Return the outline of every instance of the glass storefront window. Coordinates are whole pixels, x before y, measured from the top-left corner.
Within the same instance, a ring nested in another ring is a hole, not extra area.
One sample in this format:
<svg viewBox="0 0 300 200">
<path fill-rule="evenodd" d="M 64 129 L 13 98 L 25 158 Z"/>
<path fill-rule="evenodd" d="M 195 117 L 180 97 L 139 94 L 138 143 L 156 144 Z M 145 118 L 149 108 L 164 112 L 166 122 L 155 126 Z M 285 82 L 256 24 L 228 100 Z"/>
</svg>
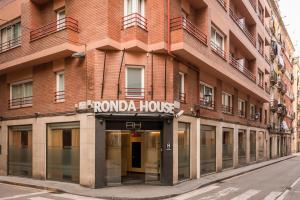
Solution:
<svg viewBox="0 0 300 200">
<path fill-rule="evenodd" d="M 15 126 L 9 127 L 8 138 L 9 143 L 8 154 L 8 173 L 9 175 L 31 177 L 32 175 L 32 126 L 30 125 L 28 126 Z"/>
<path fill-rule="evenodd" d="M 260 160 L 260 161 L 264 160 L 264 148 L 265 136 L 264 132 L 258 132 L 258 160 Z"/>
<path fill-rule="evenodd" d="M 190 177 L 190 124 L 186 123 L 180 123 L 182 122 L 178 123 L 178 180 L 182 180 L 189 179 Z"/>
<path fill-rule="evenodd" d="M 250 162 L 255 162 L 256 160 L 256 131 L 250 131 Z"/>
<path fill-rule="evenodd" d="M 216 127 L 213 126 L 201 125 L 200 142 L 200 171 L 201 175 L 206 175 L 204 174 L 212 173 L 216 171 Z"/>
<path fill-rule="evenodd" d="M 234 167 L 233 166 L 233 129 L 225 128 L 223 128 L 223 147 L 222 151 L 223 157 L 222 155 L 223 161 L 222 163 L 223 167 L 221 168 L 225 169 Z"/>
<path fill-rule="evenodd" d="M 238 160 L 239 166 L 242 166 L 246 164 L 246 131 L 244 130 L 239 130 L 238 133 Z"/>
<path fill-rule="evenodd" d="M 73 123 L 69 123 L 49 124 L 47 127 L 47 179 L 52 180 L 56 180 L 72 182 L 79 183 L 79 173 L 80 139 L 80 132 L 79 123 L 75 122 Z"/>
</svg>

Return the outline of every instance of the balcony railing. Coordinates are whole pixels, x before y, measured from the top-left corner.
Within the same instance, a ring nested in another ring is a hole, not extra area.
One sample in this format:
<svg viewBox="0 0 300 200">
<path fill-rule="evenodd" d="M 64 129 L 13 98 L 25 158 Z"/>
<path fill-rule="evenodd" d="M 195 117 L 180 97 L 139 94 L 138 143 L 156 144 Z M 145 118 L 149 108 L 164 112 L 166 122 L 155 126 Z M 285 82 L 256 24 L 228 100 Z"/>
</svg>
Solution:
<svg viewBox="0 0 300 200">
<path fill-rule="evenodd" d="M 33 96 L 29 96 L 27 97 L 17 98 L 11 99 L 7 102 L 9 102 L 9 108 L 18 108 L 32 106 L 33 98 Z"/>
<path fill-rule="evenodd" d="M 186 93 L 181 93 L 180 91 L 179 96 L 179 101 L 182 103 L 186 103 Z"/>
<path fill-rule="evenodd" d="M 246 115 L 245 110 L 238 110 L 238 116 L 244 118 Z"/>
<path fill-rule="evenodd" d="M 144 88 L 125 88 L 125 92 L 126 98 L 144 98 Z"/>
<path fill-rule="evenodd" d="M 272 70 L 270 76 L 270 83 L 273 87 L 276 83 L 277 84 L 278 79 L 277 74 L 274 70 Z"/>
<path fill-rule="evenodd" d="M 254 46 L 256 47 L 256 42 L 254 37 L 246 27 L 246 25 L 240 22 L 239 17 L 235 15 L 234 11 L 230 8 L 229 10 L 230 16 L 232 19 L 242 31 L 253 45 Z"/>
<path fill-rule="evenodd" d="M 256 5 L 254 1 L 253 0 L 249 0 L 249 2 L 256 13 Z"/>
<path fill-rule="evenodd" d="M 236 59 L 231 56 L 230 57 L 230 63 L 233 67 L 239 71 L 245 76 L 251 80 L 251 81 L 256 82 L 256 78 L 254 74 L 248 70 L 245 66 L 241 65 Z"/>
<path fill-rule="evenodd" d="M 171 29 L 171 31 L 173 31 L 181 29 L 185 30 L 187 32 L 201 42 L 206 45 L 207 45 L 207 36 L 200 30 L 194 24 L 184 17 L 180 16 L 182 17 L 178 17 L 171 19 L 170 25 Z"/>
<path fill-rule="evenodd" d="M 227 5 L 225 0 L 217 0 L 220 5 L 222 6 L 225 11 L 227 11 Z"/>
<path fill-rule="evenodd" d="M 126 16 L 122 17 L 122 29 L 125 29 L 133 26 L 137 26 L 145 30 L 147 30 L 147 24 L 148 26 L 147 22 L 148 23 L 146 18 L 140 14 L 138 13 L 133 13 L 131 14 L 130 14 Z"/>
<path fill-rule="evenodd" d="M 259 84 L 257 84 L 260 88 L 264 89 L 264 84 L 261 80 L 260 82 L 257 83 Z"/>
<path fill-rule="evenodd" d="M 224 48 L 219 47 L 214 41 L 211 41 L 211 47 L 212 51 L 225 60 L 227 60 L 226 57 L 226 52 L 222 49 Z"/>
<path fill-rule="evenodd" d="M 267 94 L 270 94 L 270 87 L 266 85 L 265 86 L 265 90 Z"/>
<path fill-rule="evenodd" d="M 273 113 L 274 112 L 278 109 L 278 100 L 274 99 L 271 99 L 270 102 L 270 109 Z"/>
<path fill-rule="evenodd" d="M 70 17 L 66 17 L 66 18 L 61 19 L 53 22 L 41 27 L 34 30 L 30 32 L 30 40 L 33 41 L 44 37 L 59 31 L 67 29 L 77 32 L 79 31 L 78 25 L 78 21 Z"/>
<path fill-rule="evenodd" d="M 0 53 L 7 51 L 13 48 L 17 47 L 21 45 L 21 37 L 16 37 L 18 38 L 15 38 L 6 42 L 0 44 Z"/>
<path fill-rule="evenodd" d="M 215 109 L 215 105 L 214 101 L 209 100 L 205 99 L 200 99 L 200 106 L 201 108 L 205 108 L 214 110 Z"/>
<path fill-rule="evenodd" d="M 65 92 L 63 91 L 59 91 L 55 92 L 55 101 L 57 102 L 61 102 L 65 100 Z"/>
<path fill-rule="evenodd" d="M 222 105 L 222 112 L 228 114 L 232 114 L 233 112 L 233 108 L 230 106 L 226 105 Z"/>
</svg>

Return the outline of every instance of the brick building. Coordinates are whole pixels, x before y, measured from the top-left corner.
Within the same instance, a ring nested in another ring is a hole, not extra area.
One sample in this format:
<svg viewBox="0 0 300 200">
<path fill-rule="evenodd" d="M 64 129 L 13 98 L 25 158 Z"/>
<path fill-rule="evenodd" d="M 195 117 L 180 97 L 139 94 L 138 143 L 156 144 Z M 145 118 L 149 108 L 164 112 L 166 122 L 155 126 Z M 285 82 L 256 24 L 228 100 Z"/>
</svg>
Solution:
<svg viewBox="0 0 300 200">
<path fill-rule="evenodd" d="M 172 185 L 188 179 L 197 179 L 204 175 L 290 154 L 291 132 L 279 129 L 284 120 L 285 130 L 291 129 L 292 119 L 280 114 L 277 107 L 278 116 L 271 113 L 272 105 L 277 86 L 287 85 L 289 89 L 293 83 L 277 70 L 276 78 L 282 76 L 282 85 L 273 81 L 275 57 L 270 58 L 272 47 L 283 45 L 284 40 L 288 45 L 275 55 L 282 58 L 290 74 L 293 70 L 291 63 L 293 47 L 285 30 L 280 41 L 270 29 L 275 19 L 281 20 L 276 2 L 264 0 L 102 0 L 81 1 L 77 0 L 0 0 L 0 29 L 1 33 L 0 58 L 0 146 L 0 175 L 28 176 L 33 178 L 75 182 L 91 188 L 131 183 L 142 183 Z M 284 100 L 286 111 L 292 115 L 291 96 L 275 96 Z"/>
</svg>

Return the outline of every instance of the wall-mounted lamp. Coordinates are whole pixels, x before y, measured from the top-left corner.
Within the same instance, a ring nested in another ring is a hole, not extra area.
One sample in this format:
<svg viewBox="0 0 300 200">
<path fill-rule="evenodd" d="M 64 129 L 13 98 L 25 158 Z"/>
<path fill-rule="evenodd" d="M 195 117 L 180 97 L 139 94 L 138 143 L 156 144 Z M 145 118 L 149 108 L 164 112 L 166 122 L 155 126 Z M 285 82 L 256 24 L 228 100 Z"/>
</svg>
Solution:
<svg viewBox="0 0 300 200">
<path fill-rule="evenodd" d="M 86 54 L 83 52 L 75 52 L 77 53 L 73 53 L 71 57 L 76 58 L 85 58 Z"/>
</svg>

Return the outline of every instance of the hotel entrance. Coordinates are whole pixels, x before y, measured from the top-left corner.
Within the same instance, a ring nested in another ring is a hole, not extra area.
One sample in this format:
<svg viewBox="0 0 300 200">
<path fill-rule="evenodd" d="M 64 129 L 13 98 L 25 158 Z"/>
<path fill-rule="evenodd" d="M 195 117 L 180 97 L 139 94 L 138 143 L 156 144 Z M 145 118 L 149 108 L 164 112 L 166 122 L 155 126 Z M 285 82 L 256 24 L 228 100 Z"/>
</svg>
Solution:
<svg viewBox="0 0 300 200">
<path fill-rule="evenodd" d="M 107 130 L 106 133 L 106 156 L 107 178 L 107 185 L 126 184 L 131 184 L 148 183 L 155 184 L 160 183 L 161 149 L 160 138 L 161 134 L 161 130 L 123 130 Z"/>
</svg>

